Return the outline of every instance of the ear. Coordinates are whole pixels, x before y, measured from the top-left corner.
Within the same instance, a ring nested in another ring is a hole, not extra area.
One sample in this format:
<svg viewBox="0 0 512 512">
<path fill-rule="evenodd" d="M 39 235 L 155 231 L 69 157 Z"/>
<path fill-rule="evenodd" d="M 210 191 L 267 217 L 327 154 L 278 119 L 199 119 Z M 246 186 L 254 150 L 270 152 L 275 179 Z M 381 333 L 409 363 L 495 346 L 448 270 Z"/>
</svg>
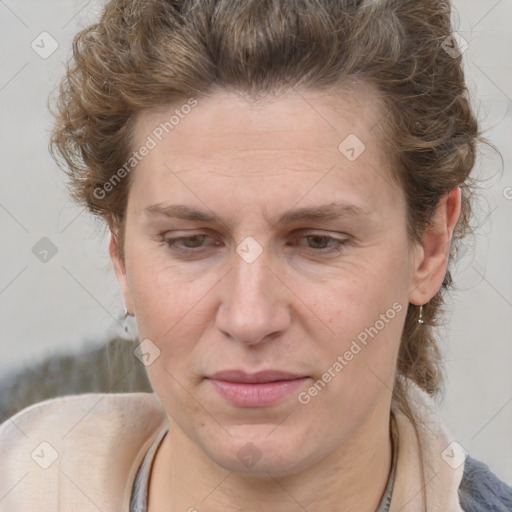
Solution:
<svg viewBox="0 0 512 512">
<path fill-rule="evenodd" d="M 430 224 L 425 231 L 422 242 L 418 244 L 411 290 L 409 294 L 409 302 L 418 305 L 426 304 L 440 289 L 446 273 L 449 259 L 451 240 L 454 228 L 460 215 L 461 207 L 461 192 L 459 187 L 455 187 L 440 199 Z"/>
<path fill-rule="evenodd" d="M 129 286 L 126 273 L 125 261 L 119 256 L 118 243 L 115 235 L 111 230 L 111 236 L 109 246 L 109 252 L 120 288 L 122 293 L 125 305 L 128 311 L 133 314 L 134 312 L 133 304 L 131 298 Z"/>
</svg>

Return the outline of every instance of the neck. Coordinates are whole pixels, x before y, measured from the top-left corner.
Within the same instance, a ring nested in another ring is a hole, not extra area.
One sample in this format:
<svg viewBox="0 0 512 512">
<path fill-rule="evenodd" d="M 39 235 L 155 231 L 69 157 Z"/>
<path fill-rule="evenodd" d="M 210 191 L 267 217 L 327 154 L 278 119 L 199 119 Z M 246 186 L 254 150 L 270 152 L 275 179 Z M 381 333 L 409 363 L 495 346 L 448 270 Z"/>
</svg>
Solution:
<svg viewBox="0 0 512 512">
<path fill-rule="evenodd" d="M 151 478 L 148 512 L 160 512 L 172 510 L 180 510 L 194 512 L 218 512 L 275 510 L 282 512 L 295 512 L 303 510 L 334 510 L 342 510 L 346 512 L 375 512 L 381 500 L 391 468 L 392 446 L 389 428 L 389 408 L 384 412 L 373 414 L 365 424 L 360 427 L 356 433 L 335 451 L 314 465 L 293 475 L 276 477 L 269 473 L 257 476 L 234 473 L 216 464 L 171 421 L 168 434 L 163 441 L 155 458 Z"/>
</svg>

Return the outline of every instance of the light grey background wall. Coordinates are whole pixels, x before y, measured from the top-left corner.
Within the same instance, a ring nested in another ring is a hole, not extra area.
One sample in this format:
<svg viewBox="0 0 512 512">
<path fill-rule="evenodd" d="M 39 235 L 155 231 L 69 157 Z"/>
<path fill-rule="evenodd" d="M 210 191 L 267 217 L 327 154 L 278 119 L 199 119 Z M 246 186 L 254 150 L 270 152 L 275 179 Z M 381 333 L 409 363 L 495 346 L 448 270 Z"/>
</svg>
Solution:
<svg viewBox="0 0 512 512">
<path fill-rule="evenodd" d="M 108 256 L 106 231 L 86 213 L 72 204 L 67 198 L 64 176 L 51 159 L 47 150 L 48 132 L 51 120 L 46 107 L 49 93 L 54 89 L 70 51 L 72 35 L 97 16 L 102 2 L 98 0 L 0 0 L 0 235 L 1 239 L 0 282 L 1 346 L 0 372 L 58 351 L 77 350 L 87 343 L 98 345 L 114 334 L 124 334 L 117 321 L 123 306 Z M 447 325 L 441 329 L 442 345 L 446 356 L 447 392 L 441 409 L 446 424 L 466 450 L 487 463 L 503 479 L 512 484 L 512 228 L 512 98 L 512 0 L 456 0 L 457 32 L 462 39 L 469 87 L 486 137 L 502 151 L 504 169 L 498 156 L 487 149 L 479 160 L 475 174 L 486 179 L 476 215 L 479 228 L 472 244 L 467 242 L 464 257 L 453 273 L 459 289 L 448 301 Z"/>
</svg>

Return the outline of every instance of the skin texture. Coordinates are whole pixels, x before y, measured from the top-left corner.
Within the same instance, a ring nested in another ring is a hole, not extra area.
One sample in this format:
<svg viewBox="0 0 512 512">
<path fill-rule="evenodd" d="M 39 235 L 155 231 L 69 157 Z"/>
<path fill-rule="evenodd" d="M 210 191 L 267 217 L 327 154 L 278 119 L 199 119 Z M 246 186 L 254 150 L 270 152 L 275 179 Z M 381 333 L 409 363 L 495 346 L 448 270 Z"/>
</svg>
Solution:
<svg viewBox="0 0 512 512">
<path fill-rule="evenodd" d="M 451 235 L 460 210 L 460 193 L 457 188 L 443 198 L 421 244 L 410 244 L 406 234 L 404 194 L 391 178 L 391 162 L 380 146 L 376 125 L 383 114 L 373 93 L 362 89 L 333 94 L 295 91 L 257 104 L 225 90 L 197 100 L 198 104 L 138 165 L 131 177 L 126 220 L 125 261 L 118 258 L 115 237 L 111 238 L 110 252 L 127 307 L 137 318 L 141 339 L 150 339 L 161 353 L 147 368 L 148 376 L 169 417 L 170 429 L 158 452 L 151 476 L 149 510 L 272 510 L 287 511 L 332 509 L 333 502 L 342 510 L 374 511 L 380 501 L 390 468 L 391 450 L 389 431 L 390 406 L 398 349 L 408 303 L 424 304 L 439 290 L 446 269 Z M 308 377 L 298 390 L 271 406 L 250 408 L 232 405 L 216 392 L 207 376 L 225 369 L 241 369 L 249 373 L 275 368 Z M 388 320 L 368 342 L 306 405 L 298 400 L 298 392 L 305 392 L 328 371 L 364 329 L 377 325 L 383 314 Z M 366 213 L 349 212 L 335 220 L 308 220 L 279 225 L 276 219 L 292 209 L 335 203 L 354 205 Z M 217 215 L 221 221 L 207 223 L 146 214 L 143 209 L 154 204 L 184 204 Z M 167 119 L 175 106 L 156 112 L 143 112 L 136 121 L 133 144 L 138 149 L 155 127 Z M 356 134 L 367 149 L 351 162 L 337 148 L 349 134 Z M 235 250 L 250 235 L 262 249 L 261 255 L 249 264 Z M 237 453 L 245 446 L 259 460 L 249 467 Z M 208 235 L 180 241 L 171 249 L 164 239 Z M 336 243 L 324 236 L 346 241 L 336 250 Z"/>
</svg>

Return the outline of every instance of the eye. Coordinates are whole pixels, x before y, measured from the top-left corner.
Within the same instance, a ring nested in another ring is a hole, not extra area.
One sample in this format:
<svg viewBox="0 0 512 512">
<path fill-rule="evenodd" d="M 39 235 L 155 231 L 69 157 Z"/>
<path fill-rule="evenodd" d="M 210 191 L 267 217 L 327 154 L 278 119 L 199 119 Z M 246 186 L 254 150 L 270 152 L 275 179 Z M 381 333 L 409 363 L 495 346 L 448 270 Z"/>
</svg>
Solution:
<svg viewBox="0 0 512 512">
<path fill-rule="evenodd" d="M 193 251 L 196 249 L 201 249 L 206 247 L 204 244 L 205 240 L 211 238 L 205 234 L 194 234 L 189 236 L 172 238 L 166 238 L 164 237 L 163 241 L 170 249 L 175 250 L 179 252 L 188 252 Z"/>
<path fill-rule="evenodd" d="M 299 243 L 298 245 L 302 246 L 306 245 L 306 248 L 312 252 L 317 253 L 321 253 L 340 252 L 345 244 L 347 244 L 349 240 L 346 238 L 338 238 L 319 233 L 314 233 L 305 235 L 294 240 L 302 241 L 305 240 L 306 244 Z"/>
</svg>

